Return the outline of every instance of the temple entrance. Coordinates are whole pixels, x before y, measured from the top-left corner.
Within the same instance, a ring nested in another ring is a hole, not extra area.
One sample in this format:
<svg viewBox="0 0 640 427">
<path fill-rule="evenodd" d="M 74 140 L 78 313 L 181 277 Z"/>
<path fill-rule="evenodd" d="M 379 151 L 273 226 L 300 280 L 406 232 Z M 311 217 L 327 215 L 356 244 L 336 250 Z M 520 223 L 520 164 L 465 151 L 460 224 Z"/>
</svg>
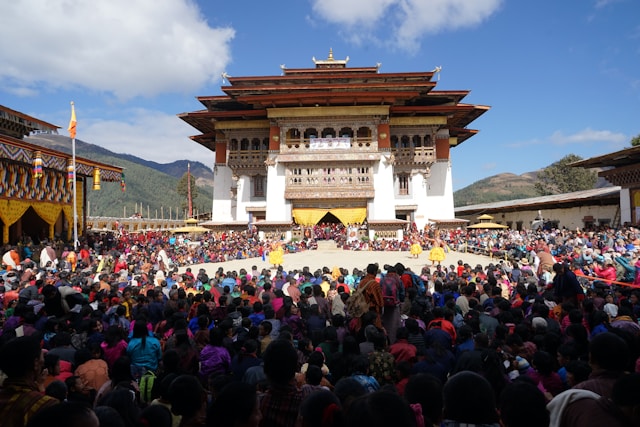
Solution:
<svg viewBox="0 0 640 427">
<path fill-rule="evenodd" d="M 367 217 L 367 208 L 364 206 L 342 207 L 326 207 L 317 205 L 313 206 L 308 205 L 304 207 L 295 206 L 292 210 L 292 216 L 296 223 L 301 226 L 311 226 L 323 223 L 348 225 L 353 224 L 361 224 L 365 222 Z"/>
<path fill-rule="evenodd" d="M 35 211 L 33 207 L 29 207 L 23 215 L 19 222 L 21 226 L 21 234 L 25 237 L 30 237 L 34 244 L 40 244 L 41 241 L 47 238 L 49 231 L 49 226 Z M 15 227 L 18 224 L 14 224 Z M 15 236 L 19 238 L 21 236 Z"/>
<path fill-rule="evenodd" d="M 317 224 L 343 224 L 341 223 L 343 222 L 330 212 L 328 212 L 319 220 Z"/>
</svg>

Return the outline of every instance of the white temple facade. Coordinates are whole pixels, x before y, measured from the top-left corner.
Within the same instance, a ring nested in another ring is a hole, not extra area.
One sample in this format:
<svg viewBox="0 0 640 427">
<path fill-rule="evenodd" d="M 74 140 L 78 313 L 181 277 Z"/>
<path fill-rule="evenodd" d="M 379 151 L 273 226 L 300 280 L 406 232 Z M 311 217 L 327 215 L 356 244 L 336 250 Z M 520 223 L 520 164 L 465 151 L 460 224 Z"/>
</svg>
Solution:
<svg viewBox="0 0 640 427">
<path fill-rule="evenodd" d="M 221 88 L 225 95 L 197 98 L 205 106 L 204 110 L 181 114 L 181 118 L 202 133 L 191 138 L 215 152 L 213 208 L 213 223 L 231 225 L 269 224 L 284 229 L 287 224 L 307 226 L 324 222 L 341 222 L 345 224 L 377 224 L 379 229 L 392 225 L 415 223 L 419 229 L 433 221 L 454 219 L 451 151 L 478 131 L 466 127 L 490 107 L 460 103 L 469 91 L 437 91 L 433 72 L 379 73 L 379 67 L 347 67 L 348 60 L 335 60 L 331 51 L 327 60 L 314 60 L 315 68 L 293 69 L 282 68 L 283 75 L 262 77 L 228 77 L 228 85 Z"/>
</svg>

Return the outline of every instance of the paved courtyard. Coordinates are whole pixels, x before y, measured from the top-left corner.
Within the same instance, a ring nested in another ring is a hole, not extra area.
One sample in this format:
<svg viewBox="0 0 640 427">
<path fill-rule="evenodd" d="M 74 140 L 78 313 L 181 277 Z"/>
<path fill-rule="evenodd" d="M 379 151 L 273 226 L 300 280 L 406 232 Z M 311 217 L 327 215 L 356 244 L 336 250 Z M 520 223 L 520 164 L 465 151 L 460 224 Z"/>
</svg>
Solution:
<svg viewBox="0 0 640 427">
<path fill-rule="evenodd" d="M 348 251 L 336 248 L 334 241 L 319 241 L 318 249 L 291 254 L 285 254 L 283 266 L 285 270 L 289 271 L 307 266 L 311 272 L 326 266 L 331 269 L 335 266 L 346 268 L 351 272 L 355 267 L 364 270 L 369 263 L 378 263 L 381 267 L 386 264 L 393 265 L 400 262 L 418 274 L 425 265 L 430 266 L 429 251 L 425 251 L 417 258 L 412 257 L 409 252 L 359 251 Z M 250 272 L 253 265 L 257 266 L 258 270 L 265 268 L 272 268 L 267 258 L 265 262 L 260 258 L 254 258 L 216 263 L 196 264 L 191 266 L 192 272 L 197 272 L 200 268 L 204 268 L 209 276 L 213 276 L 218 267 L 222 267 L 225 272 L 234 270 L 238 271 L 243 268 Z M 459 259 L 473 266 L 479 264 L 485 266 L 492 262 L 498 262 L 486 256 L 460 252 L 450 251 L 447 255 L 443 265 L 456 265 Z M 181 267 L 180 272 L 184 271 L 186 267 Z"/>
</svg>

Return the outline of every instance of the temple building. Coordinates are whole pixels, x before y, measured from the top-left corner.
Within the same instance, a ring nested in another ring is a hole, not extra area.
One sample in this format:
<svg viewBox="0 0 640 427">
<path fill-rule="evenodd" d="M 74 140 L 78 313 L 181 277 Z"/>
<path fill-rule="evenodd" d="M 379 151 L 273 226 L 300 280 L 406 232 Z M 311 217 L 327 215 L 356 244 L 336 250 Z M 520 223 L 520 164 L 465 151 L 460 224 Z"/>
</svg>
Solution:
<svg viewBox="0 0 640 427">
<path fill-rule="evenodd" d="M 2 234 L 2 244 L 15 244 L 29 237 L 35 244 L 45 239 L 61 238 L 71 242 L 73 230 L 73 166 L 72 155 L 27 142 L 24 137 L 38 132 L 57 133 L 59 127 L 38 119 L 0 105 L 0 227 Z M 99 190 L 102 181 L 111 181 L 120 182 L 122 177 L 122 168 L 83 158 L 76 157 L 76 210 L 79 236 L 83 235 L 86 222 L 86 195 L 88 183 L 95 190 Z"/>
<path fill-rule="evenodd" d="M 213 211 L 213 223 L 228 226 L 235 224 L 282 227 L 293 224 L 308 225 L 325 222 L 375 225 L 378 229 L 414 221 L 419 228 L 436 220 L 454 220 L 454 212 L 450 150 L 478 132 L 466 127 L 490 107 L 463 103 L 467 90 L 436 90 L 437 82 L 434 77 L 439 70 L 422 72 L 380 73 L 380 64 L 372 67 L 347 67 L 348 59 L 336 60 L 331 50 L 326 60 L 313 60 L 314 67 L 291 69 L 281 65 L 281 76 L 232 77 L 224 75 L 227 85 L 220 87 L 224 95 L 197 97 L 206 109 L 178 115 L 201 133 L 192 140 L 215 152 Z"/>
<path fill-rule="evenodd" d="M 598 176 L 602 177 L 612 184 L 621 187 L 619 199 L 619 224 L 626 226 L 633 225 L 637 227 L 640 223 L 640 146 L 632 146 L 625 149 L 579 161 L 572 164 L 569 166 L 589 169 L 596 168 L 600 169 Z"/>
</svg>

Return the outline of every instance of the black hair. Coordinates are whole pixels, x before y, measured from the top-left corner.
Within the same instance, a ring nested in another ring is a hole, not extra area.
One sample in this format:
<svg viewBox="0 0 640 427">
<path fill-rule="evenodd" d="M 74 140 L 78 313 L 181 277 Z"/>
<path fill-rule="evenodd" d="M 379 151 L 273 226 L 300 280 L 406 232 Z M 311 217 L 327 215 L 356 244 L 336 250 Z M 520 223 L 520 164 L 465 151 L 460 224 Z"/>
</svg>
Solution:
<svg viewBox="0 0 640 427">
<path fill-rule="evenodd" d="M 440 422 L 442 414 L 443 401 L 442 392 L 442 383 L 438 378 L 431 374 L 425 373 L 420 373 L 410 377 L 408 383 L 406 384 L 404 396 L 407 401 L 412 404 L 417 403 L 421 404 L 423 415 L 425 418 L 425 425 L 434 425 Z"/>
<path fill-rule="evenodd" d="M 329 427 L 342 426 L 344 421 L 344 416 L 339 399 L 335 394 L 327 390 L 318 390 L 306 397 L 301 403 L 299 413 L 303 421 L 303 425 L 310 427 Z"/>
<path fill-rule="evenodd" d="M 255 386 L 242 382 L 232 382 L 222 387 L 213 403 L 210 407 L 207 414 L 207 425 L 211 426 L 215 425 L 226 426 L 231 426 L 246 423 L 250 417 L 257 403 L 257 395 Z"/>
<path fill-rule="evenodd" d="M 168 393 L 172 408 L 172 412 L 177 415 L 180 415 L 186 418 L 191 418 L 201 409 L 205 392 L 199 380 L 195 377 L 191 375 L 180 375 L 173 380 L 169 387 Z"/>
<path fill-rule="evenodd" d="M 496 403 L 493 389 L 489 381 L 479 374 L 469 371 L 464 371 L 451 376 L 443 388 L 443 417 L 460 423 L 479 424 L 495 424 L 498 420 L 498 414 L 496 410 Z M 460 399 L 460 395 L 464 395 L 468 398 Z"/>
<path fill-rule="evenodd" d="M 297 353 L 290 342 L 282 340 L 275 340 L 270 343 L 263 355 L 264 371 L 270 381 L 276 384 L 283 385 L 289 383 L 296 373 L 297 367 Z"/>
<path fill-rule="evenodd" d="M 515 381 L 505 387 L 500 396 L 499 411 L 500 409 L 500 417 L 505 427 L 549 427 L 550 415 L 546 407 L 546 399 L 542 392 L 534 385 L 525 381 Z M 528 409 L 523 411 L 522 405 L 525 401 Z"/>
<path fill-rule="evenodd" d="M 92 409 L 83 404 L 75 402 L 63 402 L 59 404 L 44 408 L 31 417 L 26 425 L 28 427 L 80 427 L 85 425 L 87 417 L 94 413 Z"/>
<path fill-rule="evenodd" d="M 0 369 L 10 378 L 21 378 L 29 374 L 34 367 L 35 361 L 40 358 L 40 341 L 34 337 L 28 336 L 13 339 L 7 342 L 0 350 Z"/>
<path fill-rule="evenodd" d="M 625 370 L 629 362 L 630 353 L 628 344 L 620 337 L 610 332 L 606 332 L 597 335 L 591 340 L 589 348 L 590 361 L 595 364 L 601 369 L 609 370 L 617 372 L 621 372 Z"/>
<path fill-rule="evenodd" d="M 384 389 L 367 394 L 356 399 L 351 404 L 347 416 L 347 425 L 350 427 L 361 426 L 365 425 L 369 427 L 398 426 L 396 427 L 415 427 L 416 423 L 415 417 L 409 406 L 396 392 L 388 391 Z"/>
</svg>

